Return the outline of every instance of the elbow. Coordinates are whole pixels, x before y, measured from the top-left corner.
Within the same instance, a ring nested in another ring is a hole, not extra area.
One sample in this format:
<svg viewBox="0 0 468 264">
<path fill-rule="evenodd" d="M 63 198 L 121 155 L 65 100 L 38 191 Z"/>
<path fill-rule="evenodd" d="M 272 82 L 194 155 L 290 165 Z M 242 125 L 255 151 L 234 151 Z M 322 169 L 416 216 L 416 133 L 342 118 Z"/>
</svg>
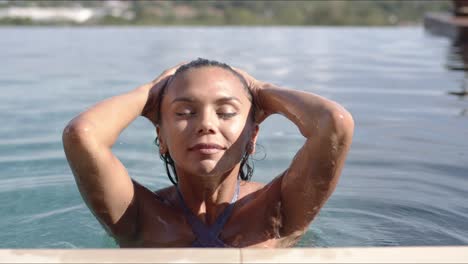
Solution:
<svg viewBox="0 0 468 264">
<path fill-rule="evenodd" d="M 64 129 L 62 133 L 62 141 L 65 149 L 65 151 L 70 144 L 75 144 L 83 141 L 84 139 L 89 138 L 93 127 L 93 124 L 89 121 L 78 118 L 75 118 L 68 123 Z"/>
<path fill-rule="evenodd" d="M 354 119 L 352 115 L 347 110 L 342 107 L 338 110 L 334 111 L 332 115 L 333 125 L 332 127 L 334 127 L 336 132 L 337 133 L 342 136 L 342 137 L 351 139 L 353 135 L 354 131 Z"/>
<path fill-rule="evenodd" d="M 327 135 L 334 134 L 338 140 L 344 143 L 351 143 L 354 131 L 354 121 L 353 117 L 350 112 L 349 112 L 344 108 L 337 104 L 335 106 L 324 114 L 322 120 L 323 125 L 321 126 L 323 129 L 322 131 Z"/>
</svg>

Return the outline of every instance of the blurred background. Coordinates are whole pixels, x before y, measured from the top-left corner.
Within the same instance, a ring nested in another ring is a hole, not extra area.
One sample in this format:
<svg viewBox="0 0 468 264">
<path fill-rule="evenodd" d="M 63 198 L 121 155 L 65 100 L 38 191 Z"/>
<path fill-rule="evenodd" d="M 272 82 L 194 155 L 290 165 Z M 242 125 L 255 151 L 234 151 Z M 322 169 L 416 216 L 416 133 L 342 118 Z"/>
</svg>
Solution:
<svg viewBox="0 0 468 264">
<path fill-rule="evenodd" d="M 185 0 L 163 1 L 8 1 L 2 0 L 0 4 L 0 23 L 10 25 L 340 25 L 411 25 L 420 24 L 424 13 L 430 11 L 448 11 L 451 7 L 450 1 L 195 1 Z"/>
<path fill-rule="evenodd" d="M 466 1 L 9 1 L 2 0 L 0 6 L 0 155 L 0 248 L 113 248 L 117 245 L 105 232 L 83 202 L 64 154 L 61 139 L 63 129 L 72 118 L 99 101 L 128 91 L 155 78 L 164 70 L 180 62 L 200 57 L 222 61 L 245 70 L 258 79 L 283 86 L 319 94 L 340 103 L 352 113 L 356 125 L 353 143 L 337 189 L 298 245 L 302 247 L 468 245 L 468 103 L 466 90 L 468 9 Z M 154 144 L 155 129 L 147 119 L 137 118 L 120 136 L 113 149 L 132 177 L 152 190 L 171 185 Z M 268 182 L 284 170 L 304 141 L 296 127 L 282 116 L 274 115 L 261 124 L 258 152 L 254 157 L 255 166 L 254 181 Z"/>
</svg>

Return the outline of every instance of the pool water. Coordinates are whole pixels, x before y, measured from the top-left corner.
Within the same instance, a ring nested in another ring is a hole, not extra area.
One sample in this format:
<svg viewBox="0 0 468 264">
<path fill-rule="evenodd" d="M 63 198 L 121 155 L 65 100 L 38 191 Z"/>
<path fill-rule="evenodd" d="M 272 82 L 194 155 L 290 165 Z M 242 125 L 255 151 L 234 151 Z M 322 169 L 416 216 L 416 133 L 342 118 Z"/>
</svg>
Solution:
<svg viewBox="0 0 468 264">
<path fill-rule="evenodd" d="M 353 114 L 356 126 L 353 144 L 337 188 L 298 246 L 302 247 L 468 245 L 468 98 L 449 93 L 463 90 L 465 85 L 465 50 L 447 39 L 432 36 L 419 27 L 394 27 L 382 28 L 352 27 L 106 27 L 79 28 L 58 27 L 1 27 L 0 32 L 0 121 L 0 248 L 107 248 L 117 247 L 87 208 L 79 194 L 62 148 L 61 133 L 68 121 L 91 105 L 108 97 L 125 92 L 153 79 L 163 70 L 180 62 L 202 57 L 223 61 L 247 71 L 257 78 L 284 86 L 313 92 L 341 103 Z M 113 149 L 133 177 L 151 189 L 158 189 L 170 184 L 153 142 L 155 135 L 154 127 L 145 119 L 139 117 L 119 138 Z M 259 137 L 260 151 L 256 157 L 254 181 L 268 182 L 285 169 L 304 140 L 295 126 L 282 116 L 272 116 L 262 124 Z"/>
</svg>

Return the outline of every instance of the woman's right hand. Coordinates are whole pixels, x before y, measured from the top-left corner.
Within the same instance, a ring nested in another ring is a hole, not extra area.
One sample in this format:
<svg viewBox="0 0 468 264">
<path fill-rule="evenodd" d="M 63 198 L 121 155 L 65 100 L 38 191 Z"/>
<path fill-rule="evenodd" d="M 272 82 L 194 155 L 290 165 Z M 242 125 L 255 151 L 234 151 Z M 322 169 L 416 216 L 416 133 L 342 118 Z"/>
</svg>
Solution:
<svg viewBox="0 0 468 264">
<path fill-rule="evenodd" d="M 155 79 L 149 83 L 144 85 L 139 88 L 148 95 L 147 101 L 144 107 L 141 115 L 149 119 L 156 127 L 157 123 L 156 116 L 156 112 L 158 108 L 159 97 L 161 92 L 170 80 L 179 67 L 187 63 L 183 62 L 175 66 L 166 70 L 162 73 Z"/>
</svg>

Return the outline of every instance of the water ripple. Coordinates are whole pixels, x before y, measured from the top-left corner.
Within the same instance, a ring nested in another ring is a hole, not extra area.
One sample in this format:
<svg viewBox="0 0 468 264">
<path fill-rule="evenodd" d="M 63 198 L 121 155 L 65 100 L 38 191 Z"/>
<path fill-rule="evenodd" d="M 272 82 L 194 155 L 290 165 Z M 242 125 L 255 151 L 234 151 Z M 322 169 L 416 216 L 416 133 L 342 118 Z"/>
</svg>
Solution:
<svg viewBox="0 0 468 264">
<path fill-rule="evenodd" d="M 0 179 L 0 193 L 5 192 L 13 192 L 20 191 L 24 189 L 34 189 L 53 186 L 61 186 L 65 185 L 74 184 L 74 178 L 68 175 L 49 175 L 51 176 L 32 177 L 10 178 L 4 179 Z"/>
<path fill-rule="evenodd" d="M 19 223 L 22 224 L 30 223 L 41 219 L 50 217 L 69 212 L 77 210 L 86 208 L 87 207 L 83 204 L 78 204 L 80 205 L 71 206 L 69 207 L 52 210 L 42 213 L 27 216 L 26 219 L 20 220 Z"/>
</svg>

